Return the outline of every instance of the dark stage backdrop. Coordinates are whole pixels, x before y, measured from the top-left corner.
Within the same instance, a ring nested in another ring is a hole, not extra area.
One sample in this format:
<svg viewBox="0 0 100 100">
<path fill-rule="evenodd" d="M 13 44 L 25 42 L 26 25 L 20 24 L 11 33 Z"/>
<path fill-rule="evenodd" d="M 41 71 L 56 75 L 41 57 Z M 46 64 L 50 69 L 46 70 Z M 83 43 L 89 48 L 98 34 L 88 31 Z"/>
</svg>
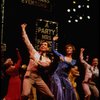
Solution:
<svg viewBox="0 0 100 100">
<path fill-rule="evenodd" d="M 72 1 L 66 0 L 61 1 L 55 0 L 42 0 L 42 2 L 43 3 L 37 2 L 35 2 L 40 0 L 7 0 L 5 1 L 4 24 L 4 31 L 3 35 L 4 35 L 3 41 L 7 44 L 7 47 L 8 53 L 13 51 L 15 48 L 16 47 L 23 48 L 23 43 L 21 39 L 21 36 L 20 31 L 21 33 L 20 27 L 21 23 L 25 23 L 24 22 L 28 24 L 27 32 L 30 39 L 34 44 L 35 32 L 36 27 L 35 24 L 37 19 L 42 19 L 54 21 L 58 23 L 59 24 L 58 28 L 59 42 L 59 49 L 61 52 L 65 52 L 64 51 L 63 45 L 65 45 L 65 43 L 72 42 L 77 48 L 79 52 L 80 47 L 85 47 L 89 55 L 94 56 L 98 56 L 99 50 L 99 12 L 98 1 L 94 0 L 90 0 L 92 1 L 89 3 L 86 3 L 86 0 L 83 0 L 84 2 L 79 1 L 78 4 L 76 1 L 76 5 L 73 4 Z M 88 10 L 86 9 L 79 10 L 77 6 L 80 4 L 85 6 L 88 4 L 89 4 L 90 8 Z M 84 19 L 75 23 L 74 21 L 75 17 L 80 15 L 83 14 Z M 67 10 L 70 8 L 71 11 L 74 7 L 75 8 L 77 12 L 75 13 L 71 13 L 73 12 L 68 13 Z M 68 23 L 69 16 L 73 18 L 71 23 Z M 91 18 L 89 20 L 85 18 L 88 14 Z"/>
</svg>

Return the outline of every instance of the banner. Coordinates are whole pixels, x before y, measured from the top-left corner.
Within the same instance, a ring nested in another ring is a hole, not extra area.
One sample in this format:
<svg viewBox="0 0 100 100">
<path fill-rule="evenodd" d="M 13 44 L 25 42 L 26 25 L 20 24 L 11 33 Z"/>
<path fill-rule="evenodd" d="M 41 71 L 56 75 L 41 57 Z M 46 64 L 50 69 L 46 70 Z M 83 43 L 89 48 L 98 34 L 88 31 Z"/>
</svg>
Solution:
<svg viewBox="0 0 100 100">
<path fill-rule="evenodd" d="M 52 5 L 51 0 L 22 0 L 20 1 L 24 4 L 32 5 L 38 7 L 44 8 L 47 9 L 51 9 Z"/>
</svg>

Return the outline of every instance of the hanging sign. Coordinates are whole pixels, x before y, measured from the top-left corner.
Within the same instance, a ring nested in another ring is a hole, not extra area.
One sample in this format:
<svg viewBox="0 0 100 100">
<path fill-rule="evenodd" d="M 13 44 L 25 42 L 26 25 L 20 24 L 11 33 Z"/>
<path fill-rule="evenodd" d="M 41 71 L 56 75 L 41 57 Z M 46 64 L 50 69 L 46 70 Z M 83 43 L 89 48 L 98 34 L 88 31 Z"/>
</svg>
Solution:
<svg viewBox="0 0 100 100">
<path fill-rule="evenodd" d="M 37 7 L 41 7 L 47 9 L 51 8 L 51 0 L 22 0 L 20 1 L 24 4 L 32 5 Z"/>
<path fill-rule="evenodd" d="M 35 38 L 35 47 L 38 51 L 39 47 L 39 45 L 41 41 L 46 40 L 50 45 L 50 52 L 51 50 L 51 45 L 53 36 L 57 35 L 58 33 L 58 23 L 53 21 L 45 20 L 41 19 L 37 19 L 36 21 L 36 25 Z M 57 47 L 57 44 L 56 45 Z"/>
</svg>

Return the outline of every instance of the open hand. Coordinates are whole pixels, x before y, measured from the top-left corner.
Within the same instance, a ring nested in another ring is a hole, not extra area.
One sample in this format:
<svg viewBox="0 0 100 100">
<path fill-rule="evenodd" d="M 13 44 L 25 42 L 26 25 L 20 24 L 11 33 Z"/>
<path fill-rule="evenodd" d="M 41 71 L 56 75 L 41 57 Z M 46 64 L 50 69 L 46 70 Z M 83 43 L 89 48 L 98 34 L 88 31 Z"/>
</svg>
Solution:
<svg viewBox="0 0 100 100">
<path fill-rule="evenodd" d="M 54 36 L 53 38 L 53 42 L 54 41 L 58 40 L 58 36 Z"/>
</svg>

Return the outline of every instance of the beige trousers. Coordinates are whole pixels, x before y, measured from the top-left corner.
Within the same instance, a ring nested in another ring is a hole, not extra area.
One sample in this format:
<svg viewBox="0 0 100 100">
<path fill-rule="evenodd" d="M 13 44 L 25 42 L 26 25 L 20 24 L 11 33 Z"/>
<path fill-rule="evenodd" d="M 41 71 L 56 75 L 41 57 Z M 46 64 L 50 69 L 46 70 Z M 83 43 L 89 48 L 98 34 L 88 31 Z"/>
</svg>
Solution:
<svg viewBox="0 0 100 100">
<path fill-rule="evenodd" d="M 37 73 L 30 73 L 32 74 L 28 77 L 24 77 L 23 84 L 22 96 L 29 96 L 31 92 L 32 86 L 36 87 L 40 92 L 52 98 L 54 98 L 54 96 L 47 85 L 42 79 L 40 75 Z"/>
</svg>

